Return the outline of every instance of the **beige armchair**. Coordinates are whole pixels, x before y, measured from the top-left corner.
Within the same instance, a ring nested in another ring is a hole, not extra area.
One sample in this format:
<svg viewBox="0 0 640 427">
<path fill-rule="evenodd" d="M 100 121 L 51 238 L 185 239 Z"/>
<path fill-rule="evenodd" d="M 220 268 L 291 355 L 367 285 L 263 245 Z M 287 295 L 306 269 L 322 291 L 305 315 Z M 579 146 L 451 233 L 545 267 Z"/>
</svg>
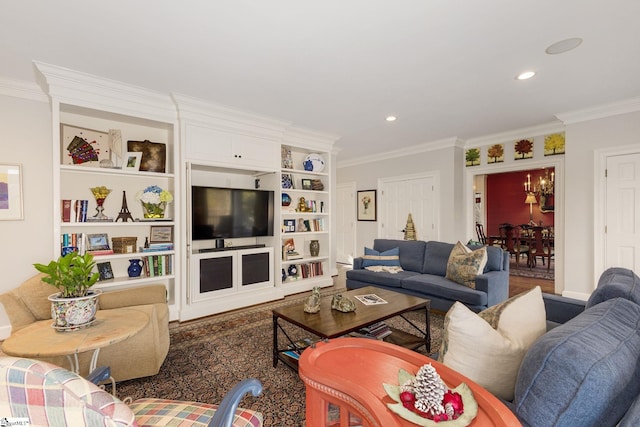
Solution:
<svg viewBox="0 0 640 427">
<path fill-rule="evenodd" d="M 106 365 L 110 367 L 112 375 L 116 381 L 120 381 L 157 374 L 167 355 L 170 343 L 169 332 L 169 312 L 166 300 L 166 288 L 162 285 L 150 285 L 114 291 L 103 292 L 100 297 L 99 310 L 116 310 L 126 307 L 144 312 L 149 319 L 148 324 L 137 334 L 123 341 L 104 348 L 100 350 L 99 365 Z M 57 291 L 55 287 L 42 282 L 43 275 L 39 274 L 29 279 L 13 290 L 0 295 L 0 301 L 10 325 L 11 332 L 15 332 L 37 321 L 51 319 L 51 307 L 47 297 Z M 89 352 L 79 355 L 81 369 L 80 373 L 86 376 L 91 354 Z M 66 357 L 42 358 L 43 361 L 69 368 Z"/>
</svg>

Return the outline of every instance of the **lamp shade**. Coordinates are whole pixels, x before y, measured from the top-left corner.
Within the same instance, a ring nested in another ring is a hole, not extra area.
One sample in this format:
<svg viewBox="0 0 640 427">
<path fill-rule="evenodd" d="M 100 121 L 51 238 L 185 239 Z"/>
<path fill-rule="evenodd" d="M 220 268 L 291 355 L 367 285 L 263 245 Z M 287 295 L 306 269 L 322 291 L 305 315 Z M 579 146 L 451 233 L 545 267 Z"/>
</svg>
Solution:
<svg viewBox="0 0 640 427">
<path fill-rule="evenodd" d="M 527 204 L 537 204 L 537 200 L 534 194 L 534 193 L 529 192 L 531 193 L 528 193 L 525 202 Z"/>
</svg>

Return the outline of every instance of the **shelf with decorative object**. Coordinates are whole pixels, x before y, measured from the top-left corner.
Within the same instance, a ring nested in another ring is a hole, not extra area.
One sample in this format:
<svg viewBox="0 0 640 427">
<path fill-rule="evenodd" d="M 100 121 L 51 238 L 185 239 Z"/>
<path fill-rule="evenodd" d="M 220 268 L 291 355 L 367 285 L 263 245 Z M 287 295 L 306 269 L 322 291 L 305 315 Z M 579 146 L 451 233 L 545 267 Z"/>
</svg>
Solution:
<svg viewBox="0 0 640 427">
<path fill-rule="evenodd" d="M 61 200 L 53 209 L 54 255 L 61 252 L 59 238 L 66 235 L 81 235 L 109 241 L 116 237 L 116 249 L 129 252 L 98 255 L 96 261 L 102 264 L 103 279 L 98 285 L 103 288 L 135 286 L 149 282 L 164 284 L 167 288 L 171 320 L 179 319 L 180 284 L 176 279 L 180 274 L 180 233 L 176 233 L 173 242 L 176 249 L 161 255 L 171 259 L 172 273 L 150 278 L 142 276 L 132 278 L 128 276 L 129 259 L 148 256 L 138 251 L 150 234 L 151 226 L 175 227 L 181 224 L 179 207 L 181 199 L 177 162 L 179 155 L 176 136 L 177 120 L 174 104 L 169 96 L 126 84 L 47 64 L 36 62 L 36 67 L 46 80 L 51 102 L 54 152 L 53 161 L 53 188 L 54 200 Z M 175 200 L 165 208 L 162 217 L 170 221 L 134 221 L 146 219 L 139 194 L 150 187 L 163 189 Z M 79 216 L 64 211 L 74 199 L 86 201 Z M 117 246 L 123 242 L 126 248 L 122 249 Z"/>
</svg>

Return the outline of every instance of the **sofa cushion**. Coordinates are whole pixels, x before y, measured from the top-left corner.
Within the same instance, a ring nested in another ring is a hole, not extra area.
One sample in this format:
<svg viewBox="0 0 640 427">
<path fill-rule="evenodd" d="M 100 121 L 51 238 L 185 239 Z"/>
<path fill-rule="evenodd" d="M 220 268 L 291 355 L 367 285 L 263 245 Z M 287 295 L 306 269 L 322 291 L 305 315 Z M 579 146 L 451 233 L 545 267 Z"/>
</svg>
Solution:
<svg viewBox="0 0 640 427">
<path fill-rule="evenodd" d="M 399 254 L 399 247 L 393 248 L 382 252 L 369 248 L 365 247 L 362 265 L 364 269 L 365 268 L 375 266 L 393 266 L 400 267 Z"/>
<path fill-rule="evenodd" d="M 399 252 L 400 264 L 403 270 L 418 272 L 422 272 L 425 255 L 425 247 L 426 243 L 423 241 L 409 241 L 389 239 L 374 239 L 374 249 L 381 252 L 395 248 L 399 248 Z"/>
<path fill-rule="evenodd" d="M 402 271 L 397 273 L 381 272 L 370 271 L 365 269 L 360 269 L 358 270 L 351 270 L 346 273 L 348 279 L 369 283 L 373 285 L 379 285 L 391 287 L 401 288 L 403 279 L 421 275 L 417 272 L 411 271 Z"/>
<path fill-rule="evenodd" d="M 19 286 L 13 290 L 16 296 L 21 299 L 37 320 L 46 320 L 51 318 L 51 303 L 47 298 L 48 296 L 59 292 L 57 288 L 44 282 L 41 279 L 46 276 L 43 274 L 38 274 L 28 279 Z"/>
<path fill-rule="evenodd" d="M 624 268 L 615 267 L 605 270 L 599 279 L 597 287 L 587 301 L 586 308 L 591 307 L 609 299 L 619 297 L 627 299 L 635 303 L 640 305 L 640 278 L 631 270 Z"/>
<path fill-rule="evenodd" d="M 487 259 L 487 253 L 484 247 L 472 251 L 461 242 L 457 242 L 450 254 L 447 267 L 446 278 L 455 282 L 461 284 L 470 288 L 475 289 L 475 277 L 479 274 L 483 272 Z"/>
<path fill-rule="evenodd" d="M 218 408 L 218 405 L 187 401 L 181 401 L 150 398 L 141 398 L 131 403 L 130 408 L 135 414 L 136 422 L 141 426 L 154 426 L 175 425 L 195 427 L 206 427 Z M 232 423 L 232 427 L 255 427 L 263 425 L 263 417 L 261 413 L 249 409 L 237 408 L 234 415 Z"/>
<path fill-rule="evenodd" d="M 401 280 L 402 288 L 423 293 L 427 298 L 431 295 L 444 299 L 454 301 L 458 301 L 466 305 L 473 306 L 487 306 L 487 293 L 466 287 L 440 276 L 429 274 L 419 274 Z"/>
<path fill-rule="evenodd" d="M 424 273 L 436 275 L 444 277 L 446 274 L 449 256 L 455 244 L 435 241 L 428 241 L 426 244 L 422 270 Z"/>
<path fill-rule="evenodd" d="M 523 360 L 515 390 L 514 406 L 517 416 L 532 426 L 599 426 L 614 425 L 621 419 L 640 391 L 640 366 L 637 361 L 640 356 L 640 306 L 620 297 L 602 302 L 542 336 L 531 348 Z"/>
<path fill-rule="evenodd" d="M 514 389 L 521 362 L 527 350 L 546 330 L 545 310 L 540 288 L 536 288 L 511 298 L 478 314 L 474 313 L 461 303 L 456 302 L 445 316 L 444 334 L 439 361 L 473 380 L 501 399 L 509 400 L 513 399 Z"/>
<path fill-rule="evenodd" d="M 2 357 L 0 361 L 0 412 L 3 417 L 24 417 L 29 419 L 30 425 L 57 425 L 90 426 L 102 425 L 107 426 L 134 426 L 134 415 L 127 405 L 105 391 L 74 373 L 49 363 L 24 358 Z"/>
</svg>

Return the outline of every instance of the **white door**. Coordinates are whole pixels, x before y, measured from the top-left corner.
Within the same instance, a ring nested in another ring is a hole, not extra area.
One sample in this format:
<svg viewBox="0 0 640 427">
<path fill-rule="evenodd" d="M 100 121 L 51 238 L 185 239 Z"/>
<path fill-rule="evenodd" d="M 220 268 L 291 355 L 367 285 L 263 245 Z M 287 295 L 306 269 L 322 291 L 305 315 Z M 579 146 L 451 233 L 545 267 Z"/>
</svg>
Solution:
<svg viewBox="0 0 640 427">
<path fill-rule="evenodd" d="M 336 263 L 352 264 L 355 256 L 356 244 L 356 201 L 355 199 L 356 189 L 355 183 L 349 183 L 336 186 L 336 245 Z"/>
<path fill-rule="evenodd" d="M 380 230 L 379 234 L 384 238 L 393 239 L 403 239 L 409 213 L 412 215 L 417 240 L 438 240 L 438 228 L 436 216 L 438 209 L 438 201 L 436 195 L 436 177 L 432 175 L 418 177 L 402 177 L 385 179 L 380 182 L 381 193 L 379 197 Z"/>
<path fill-rule="evenodd" d="M 607 165 L 605 223 L 606 227 L 605 244 L 606 253 L 605 268 L 612 267 L 622 267 L 631 269 L 635 271 L 640 271 L 640 153 L 607 157 Z"/>
</svg>

